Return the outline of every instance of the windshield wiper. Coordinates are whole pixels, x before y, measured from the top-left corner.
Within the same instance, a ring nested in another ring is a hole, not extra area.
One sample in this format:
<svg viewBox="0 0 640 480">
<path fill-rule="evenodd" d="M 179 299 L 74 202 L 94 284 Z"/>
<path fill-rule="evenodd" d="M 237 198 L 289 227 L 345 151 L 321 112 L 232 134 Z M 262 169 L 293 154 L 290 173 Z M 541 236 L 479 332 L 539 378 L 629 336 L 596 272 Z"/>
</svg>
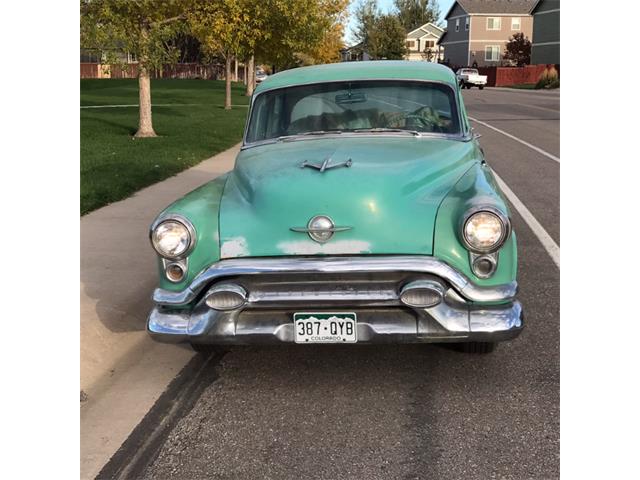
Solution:
<svg viewBox="0 0 640 480">
<path fill-rule="evenodd" d="M 422 133 L 418 131 L 398 128 L 358 128 L 351 131 L 358 133 L 407 133 L 418 137 L 422 136 Z"/>
<path fill-rule="evenodd" d="M 294 134 L 277 137 L 277 141 L 284 141 L 289 139 L 293 139 L 306 136 L 318 136 L 328 134 L 340 134 L 344 132 L 341 130 L 315 130 L 317 131 L 302 132 Z"/>
</svg>

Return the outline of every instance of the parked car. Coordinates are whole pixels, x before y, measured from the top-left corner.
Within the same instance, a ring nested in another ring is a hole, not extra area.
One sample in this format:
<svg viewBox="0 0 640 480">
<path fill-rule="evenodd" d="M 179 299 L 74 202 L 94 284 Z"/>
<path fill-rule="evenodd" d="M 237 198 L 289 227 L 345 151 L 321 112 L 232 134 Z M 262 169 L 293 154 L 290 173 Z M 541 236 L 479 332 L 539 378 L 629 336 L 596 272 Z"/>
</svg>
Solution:
<svg viewBox="0 0 640 480">
<path fill-rule="evenodd" d="M 449 68 L 429 62 L 350 62 L 293 69 L 273 75 L 259 85 L 253 95 L 241 150 L 232 171 L 201 186 L 162 211 L 150 228 L 151 243 L 158 255 L 159 286 L 153 293 L 154 306 L 148 318 L 148 332 L 158 341 L 191 343 L 197 351 L 224 344 L 425 342 L 457 343 L 469 352 L 489 352 L 496 342 L 515 338 L 523 329 L 522 306 L 516 299 L 517 248 L 507 205 L 469 125 L 455 74 Z"/>
<path fill-rule="evenodd" d="M 456 73 L 457 78 L 461 88 L 466 88 L 470 89 L 472 86 L 476 86 L 482 90 L 487 82 L 487 75 L 479 75 L 478 70 L 471 68 L 460 68 Z"/>
<path fill-rule="evenodd" d="M 256 71 L 256 83 L 260 83 L 265 80 L 268 76 L 263 69 L 258 68 Z"/>
</svg>

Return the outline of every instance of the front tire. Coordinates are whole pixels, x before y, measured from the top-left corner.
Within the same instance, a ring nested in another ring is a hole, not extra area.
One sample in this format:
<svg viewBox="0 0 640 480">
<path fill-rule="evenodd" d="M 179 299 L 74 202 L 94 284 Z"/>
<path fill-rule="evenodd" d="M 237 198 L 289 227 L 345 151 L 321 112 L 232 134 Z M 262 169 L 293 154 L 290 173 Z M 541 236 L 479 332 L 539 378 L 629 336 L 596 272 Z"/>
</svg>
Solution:
<svg viewBox="0 0 640 480">
<path fill-rule="evenodd" d="M 484 85 L 479 85 L 479 89 L 482 90 L 484 89 Z"/>
</svg>

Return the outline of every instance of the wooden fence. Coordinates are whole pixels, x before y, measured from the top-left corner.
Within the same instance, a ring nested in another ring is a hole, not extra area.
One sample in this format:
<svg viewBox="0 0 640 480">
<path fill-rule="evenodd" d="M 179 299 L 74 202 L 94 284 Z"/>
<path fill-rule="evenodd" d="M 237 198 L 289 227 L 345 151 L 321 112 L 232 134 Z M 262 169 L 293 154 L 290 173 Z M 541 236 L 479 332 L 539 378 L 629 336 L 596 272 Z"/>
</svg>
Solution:
<svg viewBox="0 0 640 480">
<path fill-rule="evenodd" d="M 151 78 L 203 79 L 224 79 L 225 65 L 203 65 L 195 63 L 184 63 L 166 66 L 158 70 L 154 70 L 151 74 Z M 138 74 L 138 64 L 128 64 L 124 66 L 93 63 L 80 63 L 80 78 L 137 78 Z M 244 75 L 244 65 L 238 65 L 238 76 L 237 81 L 243 80 Z M 232 80 L 234 75 L 234 70 L 232 67 Z"/>
<path fill-rule="evenodd" d="M 479 67 L 478 70 L 480 75 L 487 75 L 487 86 L 495 86 L 495 87 L 516 85 L 519 84 L 529 84 L 536 83 L 544 70 L 552 65 L 547 65 L 541 64 L 539 65 L 532 65 L 521 67 Z M 560 65 L 553 65 L 559 74 L 560 70 Z"/>
</svg>

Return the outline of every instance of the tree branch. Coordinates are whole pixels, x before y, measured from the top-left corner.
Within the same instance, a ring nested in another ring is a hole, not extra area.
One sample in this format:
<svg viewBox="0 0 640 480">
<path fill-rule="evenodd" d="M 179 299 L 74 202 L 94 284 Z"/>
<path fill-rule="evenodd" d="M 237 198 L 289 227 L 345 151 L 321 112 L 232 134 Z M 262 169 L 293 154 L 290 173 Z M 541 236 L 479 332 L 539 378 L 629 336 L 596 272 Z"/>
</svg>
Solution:
<svg viewBox="0 0 640 480">
<path fill-rule="evenodd" d="M 181 14 L 181 15 L 176 16 L 166 19 L 163 20 L 150 23 L 151 26 L 157 26 L 169 23 L 186 18 L 185 14 Z"/>
</svg>

